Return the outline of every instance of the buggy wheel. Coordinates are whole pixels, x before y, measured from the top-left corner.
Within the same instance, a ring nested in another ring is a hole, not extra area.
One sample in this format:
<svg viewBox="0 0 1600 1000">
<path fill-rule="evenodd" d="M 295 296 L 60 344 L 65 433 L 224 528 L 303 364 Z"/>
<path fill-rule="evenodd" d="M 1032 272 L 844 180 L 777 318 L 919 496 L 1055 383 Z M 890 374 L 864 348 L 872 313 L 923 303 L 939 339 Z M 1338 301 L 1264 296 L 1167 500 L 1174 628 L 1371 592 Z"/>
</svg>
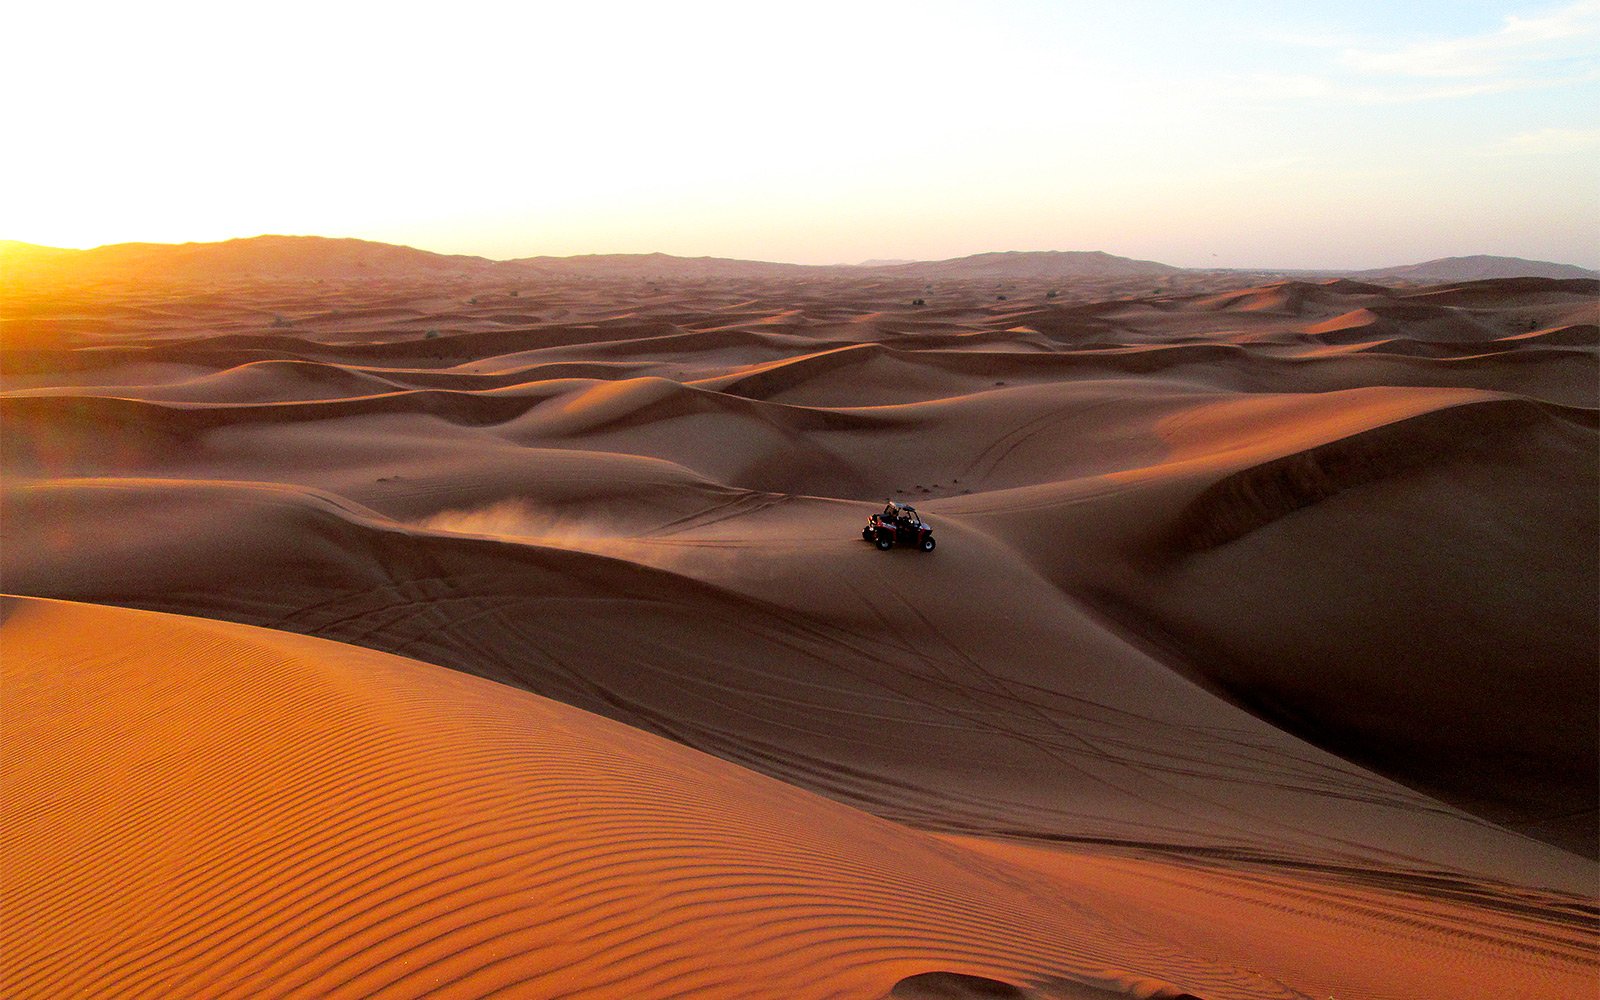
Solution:
<svg viewBox="0 0 1600 1000">
<path fill-rule="evenodd" d="M 890 550 L 893 546 L 894 542 L 893 538 L 887 534 L 883 534 L 876 538 L 876 545 L 879 550 L 886 551 Z"/>
<path fill-rule="evenodd" d="M 920 547 L 921 551 L 925 553 L 934 551 L 936 542 L 931 534 L 922 540 Z"/>
<path fill-rule="evenodd" d="M 873 533 L 871 527 L 864 527 L 862 530 L 862 539 L 868 541 L 873 541 Z"/>
</svg>

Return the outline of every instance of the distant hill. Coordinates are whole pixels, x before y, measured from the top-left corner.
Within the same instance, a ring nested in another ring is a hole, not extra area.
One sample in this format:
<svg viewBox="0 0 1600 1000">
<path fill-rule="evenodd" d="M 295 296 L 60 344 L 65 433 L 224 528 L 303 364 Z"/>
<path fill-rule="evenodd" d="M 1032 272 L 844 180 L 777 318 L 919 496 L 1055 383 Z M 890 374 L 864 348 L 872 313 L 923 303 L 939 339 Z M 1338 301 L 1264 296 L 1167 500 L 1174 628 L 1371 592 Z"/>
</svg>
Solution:
<svg viewBox="0 0 1600 1000">
<path fill-rule="evenodd" d="M 1358 280 L 1381 281 L 1402 281 L 1425 284 L 1508 278 L 1530 277 L 1560 279 L 1591 279 L 1600 276 L 1599 272 L 1572 265 L 1502 256 L 1475 255 L 1444 258 L 1415 264 L 1353 272 L 1341 272 L 1343 276 Z"/>
<path fill-rule="evenodd" d="M 877 268 L 885 273 L 929 279 L 981 279 L 1014 280 L 1086 277 L 1155 276 L 1181 273 L 1184 269 L 1151 261 L 1131 259 L 1096 251 L 1010 251 L 986 253 L 948 260 L 887 266 Z"/>
<path fill-rule="evenodd" d="M 35 259 L 45 259 L 81 253 L 77 250 L 45 246 L 10 240 L 0 240 L 0 261 L 9 262 L 13 260 L 24 261 Z"/>
<path fill-rule="evenodd" d="M 218 242 L 176 244 L 130 243 L 75 250 L 0 240 L 0 283 L 201 282 L 338 279 L 479 278 L 486 280 L 533 280 L 544 277 L 695 281 L 704 280 L 878 275 L 918 281 L 1000 281 L 1154 277 L 1186 273 L 1186 269 L 1094 251 L 1019 251 L 986 253 L 939 261 L 868 261 L 858 265 L 808 265 L 708 257 L 681 257 L 660 253 L 530 257 L 503 261 L 476 256 L 440 254 L 409 247 L 355 239 L 272 235 Z M 1356 272 L 1303 272 L 1375 282 L 1428 284 L 1514 277 L 1595 278 L 1596 272 L 1569 265 L 1505 257 L 1471 256 Z"/>
<path fill-rule="evenodd" d="M 1096 251 L 1034 251 L 988 253 L 942 261 L 869 261 L 859 265 L 806 265 L 704 257 L 686 258 L 657 253 L 522 258 L 505 263 L 534 273 L 620 277 L 699 279 L 710 278 L 828 275 L 859 275 L 864 271 L 917 280 L 949 279 L 1014 280 L 1120 276 L 1144 276 L 1180 273 L 1183 269 L 1148 261 L 1133 260 Z"/>
<path fill-rule="evenodd" d="M 904 262 L 870 262 L 860 265 L 808 265 L 706 257 L 680 257 L 661 253 L 542 256 L 500 261 L 475 256 L 445 255 L 403 246 L 353 239 L 271 235 L 220 242 L 175 244 L 133 243 L 109 245 L 88 250 L 69 250 L 0 241 L 0 263 L 9 282 L 56 281 L 87 283 L 103 281 L 210 282 L 264 279 L 343 279 L 462 276 L 495 279 L 570 277 L 683 280 L 876 274 L 920 280 L 1013 280 L 1177 274 L 1183 269 L 1148 261 L 1133 260 L 1096 251 L 998 252 L 940 261 Z"/>
<path fill-rule="evenodd" d="M 801 265 L 704 257 L 686 258 L 657 253 L 537 257 L 500 261 L 475 256 L 438 254 L 410 247 L 353 239 L 270 235 L 219 242 L 176 244 L 128 243 L 78 251 L 0 240 L 0 278 L 19 282 L 46 281 L 88 283 L 104 281 L 209 282 L 266 279 L 298 280 L 428 277 L 460 277 L 513 280 L 546 276 L 693 280 L 711 278 L 758 277 L 806 274 L 834 269 Z"/>
<path fill-rule="evenodd" d="M 833 270 L 832 266 L 818 266 L 709 257 L 681 257 L 660 253 L 643 254 L 602 254 L 561 257 L 545 256 L 515 259 L 503 262 L 509 272 L 537 275 L 551 275 L 649 279 L 653 278 L 691 280 L 714 278 L 792 276 Z"/>
<path fill-rule="evenodd" d="M 271 235 L 212 243 L 163 244 L 147 243 L 115 244 L 82 251 L 5 244 L 6 278 L 16 280 L 108 281 L 131 280 L 166 281 L 222 281 L 261 278 L 294 279 L 348 278 L 491 273 L 500 265 L 483 257 L 441 255 L 413 248 L 361 240 Z"/>
</svg>

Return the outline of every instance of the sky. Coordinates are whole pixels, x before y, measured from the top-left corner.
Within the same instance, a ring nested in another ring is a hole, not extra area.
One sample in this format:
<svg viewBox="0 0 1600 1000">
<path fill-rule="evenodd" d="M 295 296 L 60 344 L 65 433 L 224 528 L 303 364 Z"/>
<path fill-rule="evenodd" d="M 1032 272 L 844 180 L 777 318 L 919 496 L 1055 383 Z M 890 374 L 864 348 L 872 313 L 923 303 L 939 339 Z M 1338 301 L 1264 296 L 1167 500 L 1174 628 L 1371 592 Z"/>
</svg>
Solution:
<svg viewBox="0 0 1600 1000">
<path fill-rule="evenodd" d="M 891 2 L 384 2 L 78 3 L 60 0 L 8 9 L 0 82 L 9 98 L 0 129 L 0 237 L 69 248 L 130 241 L 206 241 L 269 233 L 350 236 L 486 257 L 651 252 L 819 263 L 945 258 L 993 250 L 1094 250 L 1197 267 L 1362 268 L 1484 252 L 1600 267 L 1600 2 L 1327 2 L 1002 0 Z"/>
</svg>

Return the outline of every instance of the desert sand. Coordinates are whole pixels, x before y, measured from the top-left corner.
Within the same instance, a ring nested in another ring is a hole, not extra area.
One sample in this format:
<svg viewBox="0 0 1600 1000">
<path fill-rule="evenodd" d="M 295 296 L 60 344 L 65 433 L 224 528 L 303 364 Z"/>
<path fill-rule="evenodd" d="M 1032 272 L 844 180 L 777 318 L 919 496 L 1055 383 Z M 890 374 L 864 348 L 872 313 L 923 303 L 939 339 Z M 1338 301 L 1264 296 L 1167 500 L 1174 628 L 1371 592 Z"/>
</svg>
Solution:
<svg viewBox="0 0 1600 1000">
<path fill-rule="evenodd" d="M 0 370 L 4 622 L 0 627 L 0 991 L 8 996 L 1189 997 L 1563 997 L 1600 987 L 1597 880 L 1600 333 L 1596 281 L 1533 278 L 1396 286 L 1125 268 L 802 269 L 601 259 L 560 273 L 462 268 L 392 252 L 352 265 L 348 246 L 326 272 L 247 276 L 224 269 L 8 284 Z M 859 532 L 887 497 L 914 504 L 934 526 L 938 549 L 877 551 Z"/>
</svg>

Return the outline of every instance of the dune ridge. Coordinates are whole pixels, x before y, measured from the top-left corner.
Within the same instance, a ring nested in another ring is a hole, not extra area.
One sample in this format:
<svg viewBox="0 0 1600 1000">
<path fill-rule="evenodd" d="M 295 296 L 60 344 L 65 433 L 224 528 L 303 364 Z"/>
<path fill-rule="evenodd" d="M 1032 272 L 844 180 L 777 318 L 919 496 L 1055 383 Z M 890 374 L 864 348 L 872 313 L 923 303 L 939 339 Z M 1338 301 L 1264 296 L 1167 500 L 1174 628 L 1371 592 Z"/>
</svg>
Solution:
<svg viewBox="0 0 1600 1000">
<path fill-rule="evenodd" d="M 1288 514 L 1365 484 L 1440 462 L 1450 451 L 1470 451 L 1484 434 L 1526 427 L 1542 420 L 1590 428 L 1600 427 L 1600 411 L 1538 404 L 1520 398 L 1463 402 L 1302 451 L 1241 471 L 1211 485 L 1182 512 L 1178 524 L 1179 546 L 1199 550 L 1219 547 Z"/>
<path fill-rule="evenodd" d="M 1183 917 L 1133 926 L 1119 913 L 1163 879 L 1163 865 L 1089 856 L 1081 868 L 1056 852 L 1015 858 L 928 837 L 581 712 L 424 664 L 288 634 L 138 612 L 12 598 L 4 605 L 8 698 L 22 701 L 1 738 L 12 818 L 5 829 L 7 921 L 1 926 L 0 979 L 12 996 L 158 992 L 167 996 L 486 996 L 574 990 L 587 996 L 804 994 L 879 997 L 909 977 L 940 973 L 988 978 L 1047 996 L 1306 996 L 1279 978 L 1299 971 L 1319 993 L 1328 973 L 1312 964 L 1271 975 L 1210 960 L 1160 936 L 1195 932 Z M 1468 928 L 1479 915 L 1492 927 L 1497 970 L 1467 978 L 1577 986 L 1592 966 L 1581 923 L 1562 919 L 1557 898 L 1519 913 L 1480 914 L 1430 901 L 1405 923 L 1366 925 L 1397 948 L 1385 975 L 1422 973 L 1438 954 L 1476 950 Z M 1348 921 L 1365 905 L 1417 909 L 1403 894 L 1312 878 L 1298 888 L 1312 901 L 1332 894 Z M 1224 919 L 1256 920 L 1269 901 L 1244 895 L 1223 907 Z M 27 930 L 45 920 L 65 931 L 53 946 Z M 1076 872 L 1059 884 L 1037 876 L 1056 864 Z M 1311 931 L 1328 917 L 1300 916 Z"/>
</svg>

